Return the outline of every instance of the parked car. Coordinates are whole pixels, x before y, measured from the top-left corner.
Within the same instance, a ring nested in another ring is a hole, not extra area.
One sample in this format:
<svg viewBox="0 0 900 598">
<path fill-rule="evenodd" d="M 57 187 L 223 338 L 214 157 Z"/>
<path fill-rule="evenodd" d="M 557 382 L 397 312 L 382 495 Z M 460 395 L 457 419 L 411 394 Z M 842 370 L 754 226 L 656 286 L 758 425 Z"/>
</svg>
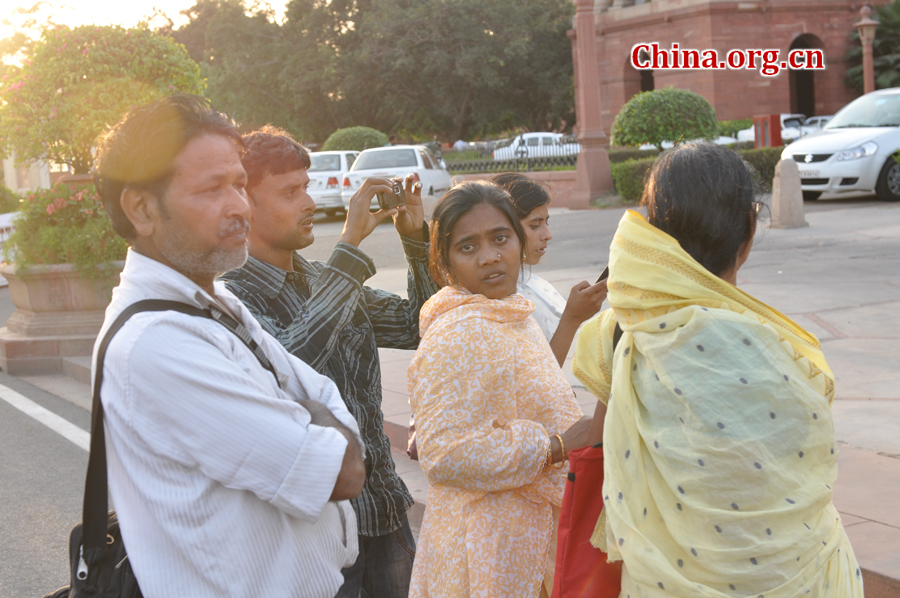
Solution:
<svg viewBox="0 0 900 598">
<path fill-rule="evenodd" d="M 806 134 L 803 130 L 806 120 L 805 114 L 795 114 L 783 113 L 780 115 L 781 125 L 781 133 L 782 139 L 786 141 L 796 139 Z M 737 141 L 755 141 L 755 126 L 738 131 L 737 136 Z"/>
<path fill-rule="evenodd" d="M 827 116 L 814 116 L 806 119 L 804 126 L 805 129 L 813 129 L 807 132 L 811 133 L 819 129 L 823 128 L 830 120 L 834 116 L 829 115 Z"/>
<path fill-rule="evenodd" d="M 349 170 L 359 153 L 355 151 L 327 151 L 310 153 L 311 165 L 308 171 L 310 179 L 308 192 L 315 202 L 317 211 L 323 211 L 330 217 L 345 209 L 341 196 L 341 182 L 344 176 Z"/>
<path fill-rule="evenodd" d="M 524 133 L 514 138 L 508 146 L 493 150 L 492 155 L 494 161 L 532 158 L 577 155 L 581 150 L 581 146 L 577 142 L 558 133 L 546 133 L 535 132 L 531 133 Z"/>
<path fill-rule="evenodd" d="M 783 150 L 782 159 L 794 159 L 799 167 L 804 200 L 815 200 L 824 192 L 875 192 L 883 201 L 900 201 L 900 164 L 894 158 L 900 151 L 900 87 L 871 92 L 851 102 L 835 114 L 822 130 L 791 143 Z"/>
<path fill-rule="evenodd" d="M 360 153 L 348 172 L 343 177 L 341 190 L 342 204 L 346 210 L 349 205 L 349 200 L 367 178 L 378 177 L 386 178 L 403 177 L 411 173 L 422 185 L 424 195 L 441 197 L 452 185 L 452 178 L 443 165 L 425 145 L 396 145 L 395 146 L 367 149 Z M 377 200 L 373 198 L 372 207 L 378 209 Z"/>
</svg>

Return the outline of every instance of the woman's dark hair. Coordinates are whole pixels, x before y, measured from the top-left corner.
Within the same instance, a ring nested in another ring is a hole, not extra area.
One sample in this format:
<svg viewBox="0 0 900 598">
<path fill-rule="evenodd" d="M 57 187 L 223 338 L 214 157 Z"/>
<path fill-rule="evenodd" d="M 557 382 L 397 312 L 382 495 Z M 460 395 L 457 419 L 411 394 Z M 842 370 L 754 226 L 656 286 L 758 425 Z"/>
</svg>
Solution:
<svg viewBox="0 0 900 598">
<path fill-rule="evenodd" d="M 549 193 L 540 184 L 524 175 L 517 173 L 500 173 L 491 177 L 489 181 L 508 192 L 516 211 L 519 220 L 525 219 L 533 210 L 543 205 L 549 204 L 551 200 Z"/>
<path fill-rule="evenodd" d="M 479 205 L 487 204 L 495 207 L 507 218 L 520 243 L 521 253 L 520 258 L 524 259 L 525 243 L 525 234 L 508 193 L 494 184 L 484 181 L 469 181 L 454 187 L 437 203 L 431 219 L 430 228 L 430 245 L 429 268 L 434 280 L 443 287 L 453 283 L 450 271 L 450 238 L 457 223 L 463 216 Z"/>
<path fill-rule="evenodd" d="M 751 240 L 755 228 L 756 214 L 754 209 L 755 185 L 749 166 L 732 150 L 710 143 L 689 143 L 666 151 L 656 160 L 650 172 L 641 201 L 647 211 L 649 223 L 675 238 L 686 252 L 717 277 L 734 267 L 742 246 Z"/>
<path fill-rule="evenodd" d="M 278 175 L 303 169 L 309 169 L 311 160 L 308 150 L 294 139 L 285 131 L 271 125 L 267 125 L 255 131 L 244 135 L 243 140 L 247 150 L 242 157 L 242 164 L 247 172 L 248 180 L 247 186 L 248 192 L 252 197 L 252 189 L 262 181 L 267 175 Z"/>
<path fill-rule="evenodd" d="M 193 138 L 206 134 L 221 135 L 233 141 L 239 153 L 243 147 L 240 134 L 234 122 L 224 114 L 215 110 L 206 99 L 191 94 L 176 94 L 131 110 L 112 128 L 99 139 L 92 172 L 96 188 L 115 232 L 127 240 L 133 240 L 137 233 L 121 207 L 121 194 L 127 188 L 149 191 L 158 197 L 164 210 L 163 199 L 172 177 L 172 166 L 176 157 Z"/>
</svg>

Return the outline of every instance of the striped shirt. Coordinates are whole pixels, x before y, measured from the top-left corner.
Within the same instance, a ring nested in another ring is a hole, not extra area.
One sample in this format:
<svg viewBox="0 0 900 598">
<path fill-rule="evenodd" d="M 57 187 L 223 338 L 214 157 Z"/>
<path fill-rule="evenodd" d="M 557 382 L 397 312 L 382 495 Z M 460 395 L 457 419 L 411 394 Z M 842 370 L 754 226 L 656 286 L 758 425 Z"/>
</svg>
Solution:
<svg viewBox="0 0 900 598">
<path fill-rule="evenodd" d="M 418 316 L 421 305 L 439 289 L 426 268 L 429 244 L 400 236 L 408 264 L 408 301 L 388 292 L 363 286 L 364 281 L 375 274 L 375 266 L 366 254 L 350 244 L 338 242 L 328 262 L 310 262 L 294 252 L 292 273 L 251 257 L 243 267 L 222 276 L 228 288 L 241 299 L 263 327 L 284 345 L 286 349 L 335 382 L 347 407 L 358 423 L 366 447 L 368 476 L 361 495 L 351 501 L 357 516 L 360 535 L 381 536 L 399 528 L 413 502 L 410 493 L 396 472 L 384 426 L 381 373 L 377 347 L 415 349 L 419 342 Z"/>
<path fill-rule="evenodd" d="M 125 307 L 143 299 L 168 299 L 206 309 L 217 300 L 241 322 L 285 382 L 284 390 L 242 341 L 215 320 L 173 312 L 136 313 L 117 333 L 107 349 L 101 395 L 104 410 L 110 493 L 118 516 L 128 556 L 145 598 L 219 598 L 229 596 L 286 596 L 333 597 L 344 580 L 340 569 L 353 563 L 357 554 L 354 514 L 349 502 L 329 500 L 342 465 L 347 439 L 333 428 L 312 425 L 309 413 L 293 399 L 319 400 L 355 434 L 357 427 L 332 382 L 290 354 L 256 322 L 239 300 L 217 282 L 214 299 L 188 278 L 163 264 L 129 249 L 119 286 L 115 288 L 100 338 Z"/>
</svg>

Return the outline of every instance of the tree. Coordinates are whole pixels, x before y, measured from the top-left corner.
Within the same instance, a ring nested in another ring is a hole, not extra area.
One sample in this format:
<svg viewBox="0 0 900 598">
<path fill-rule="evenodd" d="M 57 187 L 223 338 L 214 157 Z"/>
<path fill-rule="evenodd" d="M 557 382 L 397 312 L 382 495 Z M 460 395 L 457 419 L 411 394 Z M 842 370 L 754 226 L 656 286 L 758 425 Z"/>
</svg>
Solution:
<svg viewBox="0 0 900 598">
<path fill-rule="evenodd" d="M 214 104 L 251 127 L 271 122 L 307 141 L 321 141 L 338 128 L 361 125 L 409 137 L 430 138 L 434 135 L 456 138 L 492 134 L 511 128 L 568 129 L 574 122 L 571 45 L 565 31 L 571 27 L 572 3 L 564 0 L 290 0 L 282 24 L 275 23 L 271 12 L 247 7 L 242 0 L 200 0 L 184 13 L 190 22 L 173 33 L 203 67 Z"/>
<path fill-rule="evenodd" d="M 572 77 L 571 44 L 565 33 L 571 25 L 572 3 L 565 0 L 378 0 L 374 9 L 362 14 L 359 30 L 365 34 L 361 54 L 365 58 L 368 72 L 390 83 L 386 97 L 402 110 L 395 111 L 398 123 L 381 128 L 394 132 L 408 123 L 415 127 L 420 122 L 451 138 L 469 138 L 472 133 L 485 134 L 516 126 L 532 126 L 539 129 L 570 124 L 572 111 Z"/>
<path fill-rule="evenodd" d="M 0 145 L 14 150 L 19 159 L 47 159 L 69 166 L 75 174 L 89 173 L 92 161 L 91 149 L 98 135 L 131 108 L 174 92 L 200 93 L 203 89 L 199 66 L 189 58 L 185 49 L 170 38 L 156 34 L 143 25 L 130 29 L 114 26 L 83 26 L 72 29 L 63 25 L 45 29 L 39 41 L 26 52 L 22 68 L 8 74 L 0 91 Z"/>
<path fill-rule="evenodd" d="M 873 62 L 876 89 L 882 89 L 900 86 L 900 0 L 895 0 L 890 4 L 876 7 L 878 24 L 873 45 Z M 855 29 L 850 33 L 851 47 L 846 56 L 846 61 L 854 66 L 848 68 L 845 77 L 845 84 L 861 93 L 864 89 L 862 66 L 862 51 L 858 33 Z"/>
<path fill-rule="evenodd" d="M 662 150 L 662 143 L 668 141 L 676 144 L 695 139 L 712 139 L 717 136 L 718 126 L 714 110 L 708 101 L 700 95 L 687 90 L 667 88 L 639 93 L 626 103 L 616 117 L 612 126 L 611 142 L 615 145 L 632 146 L 651 144 Z"/>
</svg>

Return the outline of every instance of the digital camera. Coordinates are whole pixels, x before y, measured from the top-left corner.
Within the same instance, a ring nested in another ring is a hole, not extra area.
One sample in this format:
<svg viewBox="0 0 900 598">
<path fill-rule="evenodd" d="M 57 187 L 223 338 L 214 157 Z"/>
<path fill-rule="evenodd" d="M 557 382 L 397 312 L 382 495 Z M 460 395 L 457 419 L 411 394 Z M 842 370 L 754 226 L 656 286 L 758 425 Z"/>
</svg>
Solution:
<svg viewBox="0 0 900 598">
<path fill-rule="evenodd" d="M 406 199 L 402 181 L 398 179 L 395 179 L 391 181 L 392 187 L 392 192 L 380 192 L 376 194 L 379 206 L 381 210 L 385 210 L 405 205 Z"/>
</svg>

